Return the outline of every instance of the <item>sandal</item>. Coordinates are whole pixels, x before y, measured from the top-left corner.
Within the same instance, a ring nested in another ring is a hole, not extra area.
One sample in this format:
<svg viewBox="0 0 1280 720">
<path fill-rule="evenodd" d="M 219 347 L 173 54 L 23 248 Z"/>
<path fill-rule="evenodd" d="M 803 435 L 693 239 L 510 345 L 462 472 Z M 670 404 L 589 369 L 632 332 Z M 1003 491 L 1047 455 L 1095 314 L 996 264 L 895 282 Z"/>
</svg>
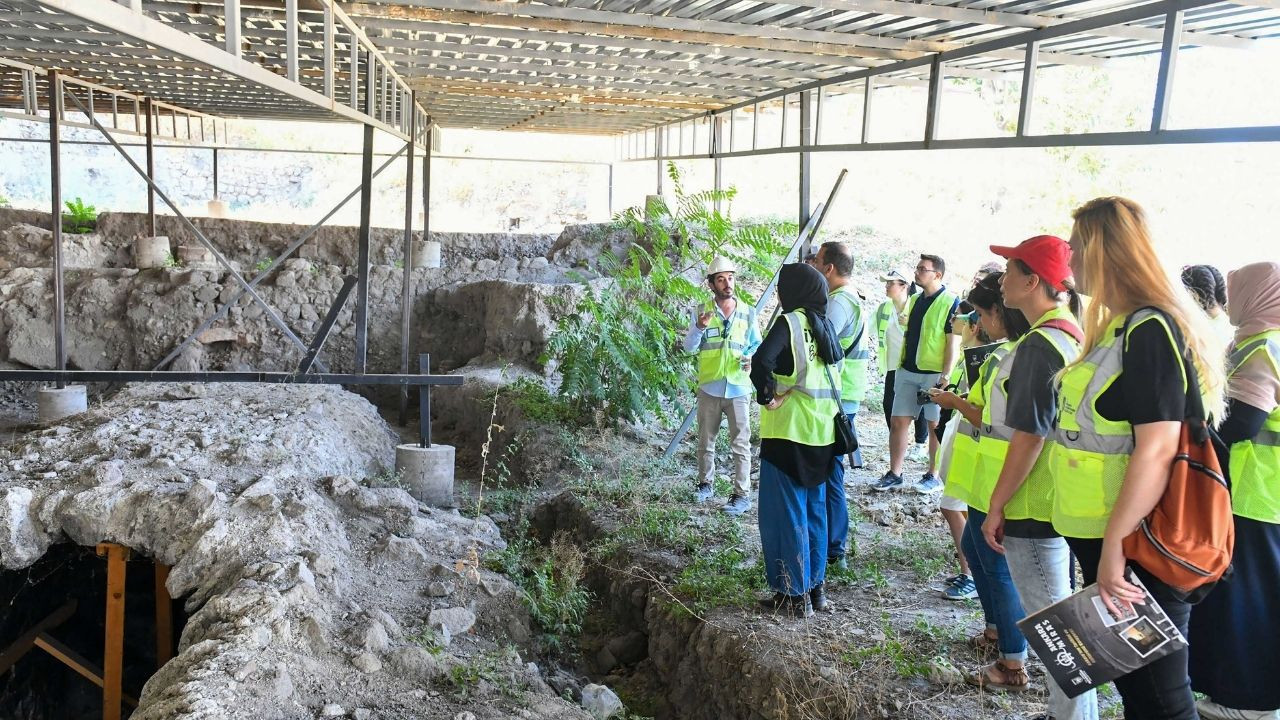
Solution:
<svg viewBox="0 0 1280 720">
<path fill-rule="evenodd" d="M 968 640 L 968 646 L 976 650 L 985 652 L 992 649 L 996 648 L 998 644 L 998 637 L 993 637 L 987 634 L 985 629 Z"/>
<path fill-rule="evenodd" d="M 1029 679 L 1025 666 L 1016 668 L 1008 666 L 1005 661 L 1001 659 L 990 665 L 981 668 L 977 673 L 966 676 L 966 681 L 970 684 L 985 690 L 1000 690 L 1010 692 L 1022 692 L 1028 690 L 1030 686 Z"/>
</svg>

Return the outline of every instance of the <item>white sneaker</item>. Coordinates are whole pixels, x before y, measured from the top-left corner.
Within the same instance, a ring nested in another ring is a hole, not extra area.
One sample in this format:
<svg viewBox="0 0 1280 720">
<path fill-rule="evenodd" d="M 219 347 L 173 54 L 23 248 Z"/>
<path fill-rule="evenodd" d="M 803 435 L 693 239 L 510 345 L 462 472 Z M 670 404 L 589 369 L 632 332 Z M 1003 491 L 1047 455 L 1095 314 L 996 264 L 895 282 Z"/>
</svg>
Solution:
<svg viewBox="0 0 1280 720">
<path fill-rule="evenodd" d="M 1201 717 L 1207 720 L 1280 720 L 1280 710 L 1263 711 L 1234 709 L 1216 703 L 1207 697 L 1196 702 L 1197 709 Z"/>
<path fill-rule="evenodd" d="M 907 459 L 913 462 L 920 463 L 928 463 L 928 453 L 926 444 L 913 444 L 908 447 Z"/>
</svg>

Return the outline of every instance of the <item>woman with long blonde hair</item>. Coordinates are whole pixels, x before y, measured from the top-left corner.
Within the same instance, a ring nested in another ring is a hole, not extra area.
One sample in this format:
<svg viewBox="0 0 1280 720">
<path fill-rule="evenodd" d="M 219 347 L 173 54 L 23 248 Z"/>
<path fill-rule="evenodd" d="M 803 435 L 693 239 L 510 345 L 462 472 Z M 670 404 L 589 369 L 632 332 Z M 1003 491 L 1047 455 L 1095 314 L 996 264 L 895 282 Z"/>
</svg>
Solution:
<svg viewBox="0 0 1280 720">
<path fill-rule="evenodd" d="M 1051 519 L 1079 560 L 1086 583 L 1098 582 L 1102 599 L 1118 617 L 1122 607 L 1144 600 L 1142 590 L 1126 576 L 1126 565 L 1145 586 L 1182 633 L 1186 633 L 1191 607 L 1186 598 L 1136 563 L 1127 563 L 1121 543 L 1153 509 L 1167 488 L 1170 466 L 1176 453 L 1190 392 L 1200 393 L 1206 413 L 1222 417 L 1225 359 L 1208 319 L 1166 271 L 1157 256 L 1142 208 L 1130 199 L 1105 197 L 1090 201 L 1073 212 L 1071 268 L 1080 292 L 1093 297 L 1081 323 L 1086 337 L 1079 357 L 1062 371 L 1057 426 L 1048 453 L 1054 492 Z M 1128 720 L 1194 720 L 1197 716 L 1188 676 L 1188 654 L 1184 648 L 1116 680 Z M 1183 357 L 1189 357 L 1199 378 L 1199 387 L 1188 386 Z"/>
</svg>

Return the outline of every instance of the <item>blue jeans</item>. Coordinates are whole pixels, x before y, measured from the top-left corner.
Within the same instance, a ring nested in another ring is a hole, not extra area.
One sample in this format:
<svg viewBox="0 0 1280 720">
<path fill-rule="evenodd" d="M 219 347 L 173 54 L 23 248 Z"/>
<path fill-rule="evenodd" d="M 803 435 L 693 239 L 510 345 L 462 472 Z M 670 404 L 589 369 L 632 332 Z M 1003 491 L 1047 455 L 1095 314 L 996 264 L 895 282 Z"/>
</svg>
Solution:
<svg viewBox="0 0 1280 720">
<path fill-rule="evenodd" d="M 1064 538 L 1021 538 L 1006 535 L 1003 542 L 1006 552 L 1005 556 L 1018 594 L 1029 610 L 1034 613 L 1069 596 L 1072 591 L 1070 582 L 1071 572 L 1070 550 Z M 1048 711 L 1053 720 L 1098 720 L 1097 692 L 1092 690 L 1073 698 L 1068 698 L 1060 686 L 1051 679 L 1045 682 L 1048 689 Z M 1052 659 L 1042 658 L 1046 662 Z"/>
<path fill-rule="evenodd" d="M 981 527 L 986 518 L 986 514 L 970 506 L 968 510 L 968 518 L 962 538 L 962 549 L 973 573 L 973 578 L 988 627 L 994 626 L 998 634 L 998 646 L 1002 660 L 1025 660 L 1027 652 L 1026 640 L 1016 625 L 1025 615 L 1018 592 L 1013 582 L 1005 557 L 991 549 L 982 534 Z"/>
<path fill-rule="evenodd" d="M 850 529 L 850 522 L 844 484 L 845 471 L 844 466 L 845 458 L 836 458 L 833 472 L 824 485 L 825 489 L 825 505 L 827 529 L 827 560 L 835 560 L 847 554 L 847 541 Z"/>
<path fill-rule="evenodd" d="M 827 528 L 826 483 L 810 488 L 805 487 L 767 461 L 761 460 L 758 505 L 758 522 L 768 584 L 773 591 L 793 596 L 805 593 L 824 582 L 827 559 Z"/>
</svg>

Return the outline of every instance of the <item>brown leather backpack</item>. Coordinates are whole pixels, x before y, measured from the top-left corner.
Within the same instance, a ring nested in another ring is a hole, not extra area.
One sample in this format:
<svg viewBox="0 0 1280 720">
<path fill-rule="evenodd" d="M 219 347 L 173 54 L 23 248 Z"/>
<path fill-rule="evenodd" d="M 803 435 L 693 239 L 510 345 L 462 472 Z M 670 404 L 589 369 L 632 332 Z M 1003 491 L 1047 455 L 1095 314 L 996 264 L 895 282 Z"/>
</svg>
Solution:
<svg viewBox="0 0 1280 720">
<path fill-rule="evenodd" d="M 1171 467 L 1169 482 L 1159 502 L 1134 532 L 1123 540 L 1123 554 L 1193 602 L 1204 596 L 1229 571 L 1234 544 L 1234 522 L 1229 488 L 1211 440 L 1194 365 L 1184 352 L 1183 359 L 1188 390 L 1186 408 L 1178 449 Z"/>
</svg>

